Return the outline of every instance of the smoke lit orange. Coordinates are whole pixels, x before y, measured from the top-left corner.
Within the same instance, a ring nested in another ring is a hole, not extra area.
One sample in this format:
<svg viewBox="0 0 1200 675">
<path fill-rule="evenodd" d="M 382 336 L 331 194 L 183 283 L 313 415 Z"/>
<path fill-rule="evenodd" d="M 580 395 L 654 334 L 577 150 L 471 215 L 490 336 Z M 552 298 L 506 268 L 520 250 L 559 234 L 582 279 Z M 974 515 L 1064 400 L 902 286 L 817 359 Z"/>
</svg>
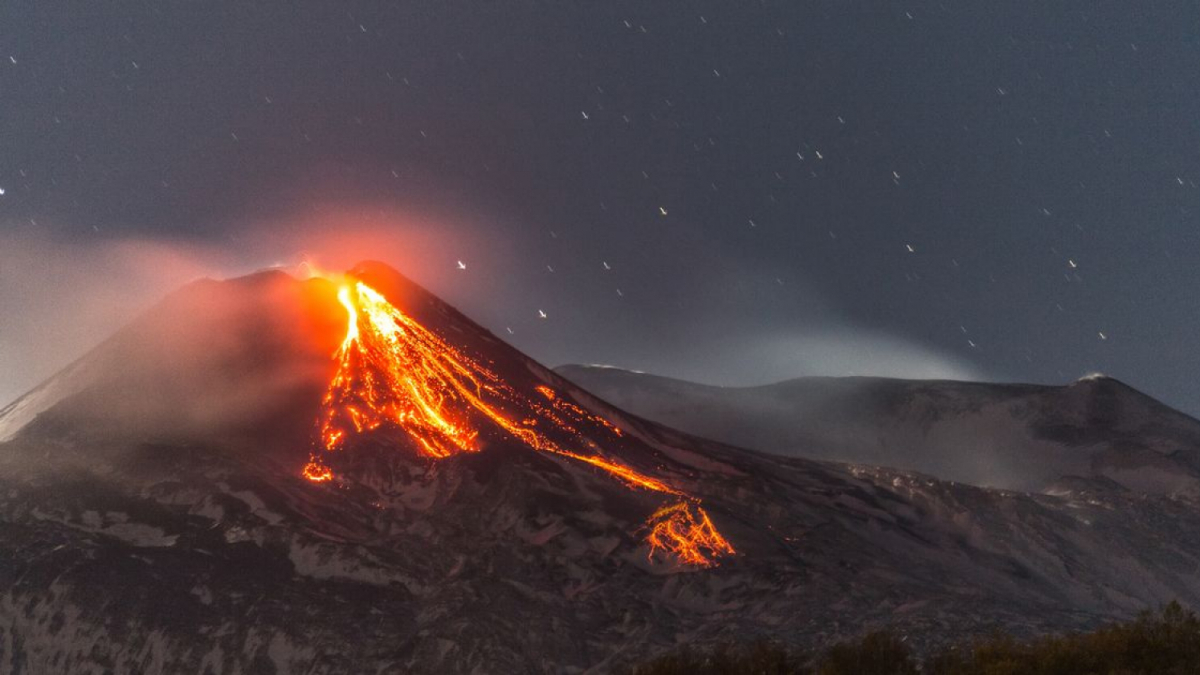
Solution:
<svg viewBox="0 0 1200 675">
<path fill-rule="evenodd" d="M 535 387 L 540 397 L 519 394 L 488 367 L 445 342 L 363 282 L 356 281 L 341 287 L 338 298 L 349 314 L 346 335 L 335 356 L 339 364 L 324 396 L 320 424 L 321 445 L 325 452 L 338 452 L 352 436 L 390 427 L 401 430 L 413 441 L 414 451 L 433 460 L 479 450 L 478 414 L 533 449 L 583 462 L 604 471 L 633 488 L 644 489 L 687 498 L 681 491 L 610 458 L 565 448 L 541 430 L 553 429 L 585 442 L 576 427 L 586 422 L 599 423 L 615 436 L 623 434 L 618 427 L 564 399 L 548 386 Z M 672 552 L 685 562 L 708 566 L 718 554 L 733 553 L 732 547 L 719 535 L 702 509 L 688 501 L 656 512 L 649 522 L 651 554 L 660 549 Z M 332 470 L 315 454 L 302 474 L 313 482 L 332 480 Z M 519 421 L 512 419 L 498 407 L 501 403 L 524 412 Z"/>
</svg>

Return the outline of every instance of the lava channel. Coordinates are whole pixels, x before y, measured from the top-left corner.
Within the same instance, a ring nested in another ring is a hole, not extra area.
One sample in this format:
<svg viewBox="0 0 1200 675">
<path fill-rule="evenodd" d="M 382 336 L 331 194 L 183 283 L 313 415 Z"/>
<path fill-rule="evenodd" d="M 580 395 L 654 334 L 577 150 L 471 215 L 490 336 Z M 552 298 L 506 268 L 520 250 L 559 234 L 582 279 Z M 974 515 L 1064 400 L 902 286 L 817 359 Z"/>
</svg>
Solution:
<svg viewBox="0 0 1200 675">
<path fill-rule="evenodd" d="M 600 424 L 615 436 L 622 436 L 620 428 L 566 400 L 545 385 L 536 387 L 537 396 L 520 394 L 489 368 L 453 347 L 386 300 L 384 296 L 359 280 L 341 286 L 338 298 L 349 314 L 346 336 L 334 356 L 339 364 L 324 396 L 319 427 L 321 451 L 333 454 L 345 448 L 349 438 L 386 427 L 398 428 L 409 436 L 419 454 L 434 460 L 479 450 L 480 430 L 470 424 L 473 411 L 531 448 L 586 463 L 602 470 L 632 489 L 643 489 L 674 496 L 678 501 L 659 510 L 646 522 L 651 559 L 660 551 L 675 555 L 682 562 L 702 566 L 713 566 L 719 556 L 733 554 L 734 549 L 717 531 L 698 500 L 656 478 L 641 473 L 617 461 L 593 454 L 582 454 L 559 444 L 538 429 L 551 428 L 579 438 L 578 426 L 585 423 Z M 333 472 L 316 451 L 301 475 L 314 483 L 333 480 Z M 520 421 L 512 420 L 488 401 L 504 402 L 527 413 Z"/>
</svg>

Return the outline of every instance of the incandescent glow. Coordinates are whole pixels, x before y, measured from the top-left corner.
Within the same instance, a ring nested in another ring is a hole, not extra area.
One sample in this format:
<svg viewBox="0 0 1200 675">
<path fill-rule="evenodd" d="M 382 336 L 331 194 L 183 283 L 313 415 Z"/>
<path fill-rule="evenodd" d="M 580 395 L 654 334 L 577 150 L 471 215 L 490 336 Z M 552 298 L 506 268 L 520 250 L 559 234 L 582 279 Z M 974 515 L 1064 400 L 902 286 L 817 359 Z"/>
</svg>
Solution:
<svg viewBox="0 0 1200 675">
<path fill-rule="evenodd" d="M 659 509 L 648 521 L 650 532 L 647 538 L 651 558 L 660 550 L 670 552 L 686 563 L 707 567 L 715 565 L 717 556 L 736 553 L 734 548 L 716 529 L 706 512 L 696 504 L 684 501 Z"/>
<path fill-rule="evenodd" d="M 307 479 L 313 482 L 324 482 L 332 479 L 332 472 L 326 467 L 314 461 L 306 465 L 303 470 L 303 476 Z"/>
<path fill-rule="evenodd" d="M 354 341 L 358 339 L 357 313 L 350 296 L 350 288 L 344 285 L 339 291 L 338 298 L 341 303 L 347 310 L 349 323 L 346 335 L 341 346 L 340 352 L 346 352 Z"/>
<path fill-rule="evenodd" d="M 341 288 L 338 297 L 350 315 L 346 336 L 336 356 L 340 364 L 323 400 L 321 435 L 325 451 L 339 451 L 349 437 L 389 425 L 403 430 L 413 439 L 420 454 L 439 459 L 460 452 L 475 452 L 478 431 L 467 426 L 466 413 L 478 400 L 484 386 L 476 374 L 478 368 L 464 356 L 389 303 L 384 297 L 361 282 Z"/>
<path fill-rule="evenodd" d="M 577 439 L 579 444 L 597 448 L 578 431 L 582 425 L 599 425 L 616 438 L 623 434 L 618 427 L 567 400 L 547 385 L 536 386 L 537 395 L 519 393 L 487 366 L 447 343 L 363 282 L 355 281 L 340 288 L 338 298 L 349 314 L 346 336 L 334 357 L 339 364 L 322 401 L 320 440 L 323 452 L 336 454 L 354 437 L 380 429 L 399 429 L 412 441 L 413 451 L 434 460 L 466 452 L 478 452 L 480 433 L 503 432 L 533 449 L 585 463 L 604 471 L 630 487 L 677 496 L 686 501 L 659 511 L 651 520 L 651 554 L 661 549 L 674 553 L 685 562 L 708 566 L 718 554 L 734 551 L 716 531 L 707 515 L 684 494 L 666 483 L 598 453 L 587 454 L 565 447 L 551 435 Z M 333 472 L 315 453 L 302 475 L 313 483 L 332 480 Z M 504 410 L 520 410 L 520 415 L 511 415 Z"/>
</svg>

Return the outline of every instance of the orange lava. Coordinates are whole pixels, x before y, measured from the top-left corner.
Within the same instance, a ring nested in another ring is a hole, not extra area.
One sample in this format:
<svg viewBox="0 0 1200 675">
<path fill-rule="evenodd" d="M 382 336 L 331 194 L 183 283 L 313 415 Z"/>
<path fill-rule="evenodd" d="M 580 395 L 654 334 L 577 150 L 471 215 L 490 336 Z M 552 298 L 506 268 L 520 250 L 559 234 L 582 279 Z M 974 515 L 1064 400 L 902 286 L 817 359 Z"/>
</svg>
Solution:
<svg viewBox="0 0 1200 675">
<path fill-rule="evenodd" d="M 330 469 L 315 461 L 312 461 L 303 468 L 303 476 L 307 479 L 313 482 L 323 482 L 331 480 L 333 476 Z"/>
<path fill-rule="evenodd" d="M 684 501 L 661 509 L 651 516 L 647 524 L 650 529 L 647 541 L 650 547 L 649 556 L 652 560 L 655 553 L 661 550 L 671 553 L 686 563 L 707 567 L 715 565 L 717 557 L 735 553 L 734 548 L 716 529 L 706 512 L 696 504 Z"/>
<path fill-rule="evenodd" d="M 431 458 L 444 458 L 460 452 L 475 452 L 478 432 L 466 425 L 465 410 L 485 385 L 476 377 L 473 363 L 412 319 L 394 307 L 381 295 L 362 283 L 340 289 L 339 299 L 349 312 L 347 334 L 337 354 L 339 366 L 323 400 L 322 440 L 326 451 L 338 451 L 351 434 L 359 434 L 388 425 L 400 427 L 416 442 L 419 452 Z"/>
<path fill-rule="evenodd" d="M 546 385 L 535 387 L 541 398 L 520 394 L 484 364 L 452 346 L 386 300 L 384 296 L 359 280 L 342 286 L 337 296 L 349 315 L 346 335 L 335 357 L 339 364 L 323 399 L 319 433 L 324 452 L 339 452 L 352 437 L 383 428 L 401 429 L 413 442 L 415 452 L 433 460 L 479 450 L 480 416 L 531 448 L 585 463 L 602 470 L 631 487 L 688 498 L 683 492 L 617 461 L 595 454 L 584 454 L 562 446 L 542 430 L 556 430 L 595 448 L 577 429 L 586 422 L 600 424 L 615 436 L 623 435 L 618 427 L 570 402 Z M 651 520 L 650 551 L 670 550 L 686 562 L 708 566 L 717 554 L 734 552 L 698 506 L 699 522 L 685 502 L 660 510 Z M 315 453 L 302 475 L 313 483 L 332 480 L 333 472 Z M 511 419 L 499 406 L 523 411 L 517 420 Z"/>
</svg>

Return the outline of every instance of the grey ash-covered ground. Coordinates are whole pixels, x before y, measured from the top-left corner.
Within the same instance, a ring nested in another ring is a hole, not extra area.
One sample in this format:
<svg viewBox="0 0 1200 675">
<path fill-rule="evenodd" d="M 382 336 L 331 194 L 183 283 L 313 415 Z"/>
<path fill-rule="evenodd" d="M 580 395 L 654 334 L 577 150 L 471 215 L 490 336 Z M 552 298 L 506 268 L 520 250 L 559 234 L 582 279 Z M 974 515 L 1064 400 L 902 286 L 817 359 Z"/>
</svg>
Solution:
<svg viewBox="0 0 1200 675">
<path fill-rule="evenodd" d="M 661 495 L 631 489 L 591 466 L 533 451 L 501 433 L 488 436 L 481 451 L 433 461 L 417 458 L 394 434 L 363 438 L 339 458 L 337 481 L 315 484 L 302 478 L 340 321 L 331 283 L 271 273 L 186 287 L 0 415 L 0 646 L 0 671 L 19 673 L 605 672 L 679 646 L 764 637 L 812 647 L 883 626 L 896 627 L 921 651 L 997 627 L 1019 635 L 1088 627 L 1173 599 L 1200 606 L 1200 520 L 1189 492 L 1146 494 L 1096 476 L 1065 480 L 1054 494 L 988 489 L 905 471 L 769 455 L 692 436 L 625 413 L 532 361 L 391 270 L 369 264 L 358 269 L 424 325 L 521 386 L 542 383 L 623 430 L 618 442 L 599 427 L 580 431 L 612 456 L 698 497 L 737 552 L 706 569 L 649 556 L 643 529 L 646 516 L 663 503 Z"/>
</svg>

